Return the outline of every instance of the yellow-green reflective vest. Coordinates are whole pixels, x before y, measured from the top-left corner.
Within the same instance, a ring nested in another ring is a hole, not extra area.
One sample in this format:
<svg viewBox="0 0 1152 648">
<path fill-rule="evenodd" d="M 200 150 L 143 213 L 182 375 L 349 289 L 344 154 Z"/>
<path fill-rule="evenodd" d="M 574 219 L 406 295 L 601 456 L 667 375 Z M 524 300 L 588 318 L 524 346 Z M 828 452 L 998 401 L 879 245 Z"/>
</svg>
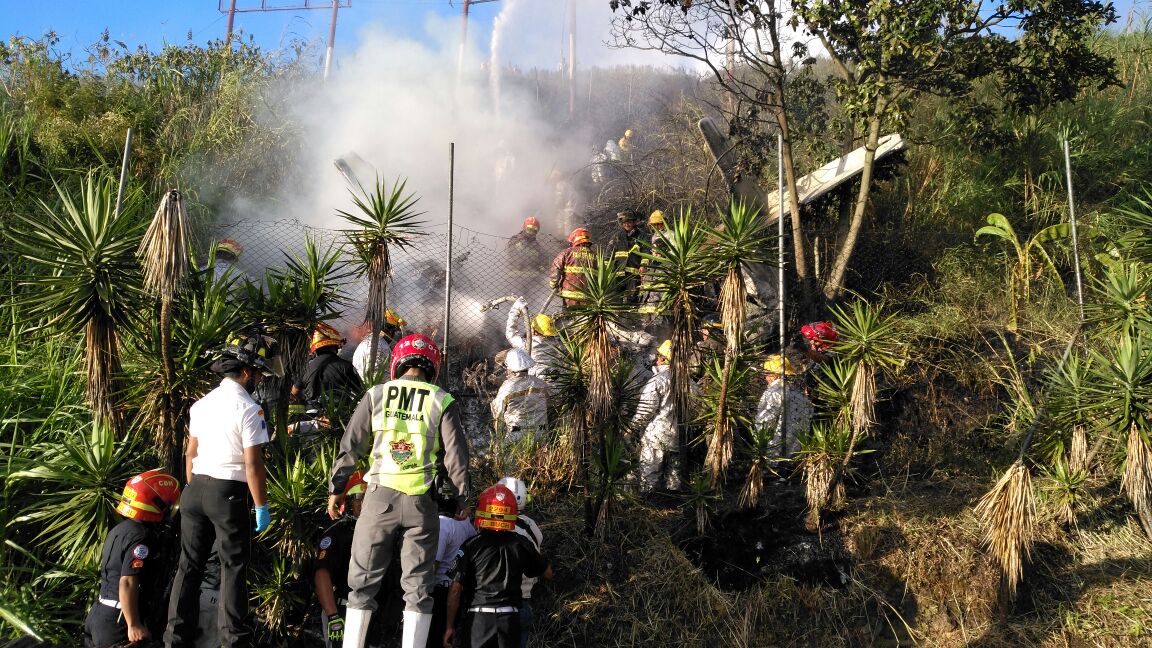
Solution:
<svg viewBox="0 0 1152 648">
<path fill-rule="evenodd" d="M 366 394 L 371 400 L 372 412 L 371 416 L 373 436 L 372 461 L 366 481 L 371 484 L 378 484 L 411 495 L 421 495 L 429 490 L 435 477 L 437 455 L 440 451 L 440 425 L 444 410 L 455 400 L 449 393 L 432 384 L 420 381 L 401 379 L 374 386 Z"/>
</svg>

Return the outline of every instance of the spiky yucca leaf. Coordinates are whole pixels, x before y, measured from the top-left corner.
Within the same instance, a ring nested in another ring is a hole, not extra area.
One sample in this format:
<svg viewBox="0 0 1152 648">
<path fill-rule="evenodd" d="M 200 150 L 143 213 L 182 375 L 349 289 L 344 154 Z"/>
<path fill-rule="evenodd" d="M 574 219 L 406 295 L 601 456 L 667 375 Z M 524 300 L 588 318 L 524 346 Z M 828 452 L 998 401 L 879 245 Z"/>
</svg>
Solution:
<svg viewBox="0 0 1152 648">
<path fill-rule="evenodd" d="M 369 286 L 365 317 L 372 325 L 371 337 L 375 339 L 384 324 L 387 307 L 387 291 L 392 275 L 391 248 L 402 248 L 412 245 L 415 238 L 424 234 L 422 230 L 426 223 L 419 218 L 425 213 L 415 210 L 420 197 L 406 191 L 406 180 L 397 179 L 390 188 L 382 177 L 377 176 L 373 188 L 350 189 L 355 211 L 337 210 L 338 214 L 355 228 L 343 231 L 347 242 L 354 252 L 354 259 L 360 273 L 368 278 Z M 369 360 L 369 373 L 375 372 L 377 347 L 373 345 Z"/>
<path fill-rule="evenodd" d="M 1126 446 L 1126 461 L 1121 485 L 1122 489 L 1128 496 L 1136 512 L 1147 537 L 1152 541 L 1152 454 L 1147 440 L 1134 423 L 1130 426 Z"/>
<path fill-rule="evenodd" d="M 598 252 L 593 266 L 585 270 L 585 283 L 580 292 L 580 300 L 568 309 L 576 336 L 581 342 L 584 352 L 583 361 L 588 382 L 588 392 L 591 410 L 597 417 L 604 418 L 612 411 L 614 396 L 611 388 L 613 352 L 609 340 L 610 329 L 624 326 L 627 291 L 622 275 L 617 272 L 612 258 Z"/>
<path fill-rule="evenodd" d="M 705 366 L 705 378 L 703 382 L 699 402 L 699 420 L 711 422 L 711 434 L 705 459 L 705 466 L 714 487 L 722 477 L 733 456 L 736 430 L 753 428 L 749 404 L 756 402 L 750 392 L 750 386 L 755 375 L 755 367 L 744 358 L 737 358 L 735 363 L 713 357 Z"/>
<path fill-rule="evenodd" d="M 808 433 L 800 439 L 800 461 L 805 489 L 805 495 L 808 507 L 808 524 L 810 528 L 818 528 L 820 515 L 825 510 L 840 506 L 845 498 L 844 488 L 838 475 L 848 450 L 851 434 L 846 424 L 822 421 L 814 423 Z"/>
<path fill-rule="evenodd" d="M 746 293 L 744 283 L 744 268 L 749 265 L 768 263 L 773 238 L 769 232 L 766 220 L 761 217 L 759 209 L 750 207 L 744 200 L 730 202 L 726 210 L 719 210 L 716 226 L 708 229 L 710 243 L 707 253 L 709 259 L 725 277 L 720 293 L 720 313 L 726 339 L 728 353 L 738 355 L 746 319 Z"/>
<path fill-rule="evenodd" d="M 992 553 L 1000 567 L 1003 589 L 1009 600 L 1014 599 L 1023 573 L 1024 564 L 1029 556 L 1035 533 L 1035 497 L 1030 472 L 1022 460 L 1017 460 L 1006 472 L 992 489 L 982 497 L 975 510 L 984 528 L 983 543 Z"/>
<path fill-rule="evenodd" d="M 1082 498 L 1083 487 L 1087 476 L 1085 472 L 1072 468 L 1066 461 L 1060 460 L 1050 468 L 1044 468 L 1046 475 L 1051 479 L 1051 485 L 1047 488 L 1053 496 L 1057 517 L 1064 525 L 1071 527 L 1076 526 L 1076 512 Z"/>
<path fill-rule="evenodd" d="M 29 307 L 27 316 L 43 320 L 43 327 L 62 335 L 75 335 L 84 332 L 87 376 L 86 396 L 95 413 L 115 429 L 121 429 L 116 405 L 121 359 L 118 330 L 130 328 L 139 306 L 142 293 L 140 273 L 134 255 L 143 231 L 143 224 L 138 217 L 141 193 L 130 189 L 126 191 L 120 214 L 115 213 L 116 180 L 108 174 L 93 170 L 79 182 L 79 193 L 53 180 L 56 195 L 53 204 L 38 198 L 36 202 L 40 213 L 35 216 L 12 213 L 11 243 L 25 259 L 43 268 L 24 283 L 30 289 L 22 302 Z"/>
</svg>

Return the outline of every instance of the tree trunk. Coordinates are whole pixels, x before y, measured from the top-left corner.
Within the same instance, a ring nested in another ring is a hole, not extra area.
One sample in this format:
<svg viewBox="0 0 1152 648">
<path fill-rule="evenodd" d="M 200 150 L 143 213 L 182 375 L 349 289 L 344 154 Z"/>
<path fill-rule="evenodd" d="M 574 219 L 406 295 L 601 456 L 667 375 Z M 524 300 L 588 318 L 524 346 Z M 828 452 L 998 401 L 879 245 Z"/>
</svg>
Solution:
<svg viewBox="0 0 1152 648">
<path fill-rule="evenodd" d="M 831 301 L 839 298 L 844 293 L 846 273 L 863 225 L 867 204 L 869 199 L 876 152 L 880 136 L 881 121 L 884 105 L 883 101 L 878 101 L 876 116 L 869 118 L 862 173 L 851 220 L 846 236 L 839 242 L 837 254 L 827 282 L 824 287 L 824 297 Z"/>
</svg>

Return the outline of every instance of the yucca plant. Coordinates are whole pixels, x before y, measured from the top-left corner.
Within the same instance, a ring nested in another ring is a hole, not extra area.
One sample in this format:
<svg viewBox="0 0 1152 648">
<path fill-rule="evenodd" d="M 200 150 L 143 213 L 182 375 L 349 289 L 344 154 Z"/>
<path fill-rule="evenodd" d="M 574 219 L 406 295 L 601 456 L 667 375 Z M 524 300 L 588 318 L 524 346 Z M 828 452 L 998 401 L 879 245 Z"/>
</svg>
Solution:
<svg viewBox="0 0 1152 648">
<path fill-rule="evenodd" d="M 1022 456 L 1015 461 L 991 490 L 983 496 L 974 510 L 983 523 L 983 543 L 992 553 L 1000 567 L 1001 589 L 1009 601 L 1015 598 L 1018 586 L 1023 576 L 1023 566 L 1027 560 L 1035 534 L 1035 495 L 1030 471 Z"/>
<path fill-rule="evenodd" d="M 745 285 L 745 269 L 748 265 L 767 263 L 772 238 L 768 232 L 766 219 L 761 218 L 759 209 L 751 208 L 743 200 L 730 202 L 727 210 L 720 211 L 717 226 L 707 229 L 711 243 L 707 255 L 724 277 L 720 291 L 719 308 L 726 341 L 724 363 L 714 416 L 710 420 L 712 430 L 705 462 L 714 486 L 722 476 L 732 458 L 735 441 L 735 428 L 733 418 L 728 413 L 729 380 L 744 342 L 744 333 L 747 314 L 747 297 Z"/>
<path fill-rule="evenodd" d="M 593 418 L 590 405 L 588 369 L 583 360 L 585 353 L 584 346 L 577 338 L 562 330 L 555 351 L 552 368 L 552 394 L 549 401 L 555 404 L 559 431 L 567 436 L 571 442 L 573 462 L 572 480 L 584 489 L 585 532 L 589 534 L 593 532 L 596 520 L 590 486 L 590 465 L 592 453 L 591 443 Z"/>
<path fill-rule="evenodd" d="M 830 421 L 815 421 L 808 433 L 800 439 L 799 461 L 801 466 L 808 510 L 806 521 L 808 528 L 815 530 L 820 528 L 820 518 L 823 511 L 840 506 L 846 497 L 841 476 L 851 437 L 851 428 L 840 419 Z"/>
<path fill-rule="evenodd" d="M 624 325 L 626 289 L 622 276 L 616 272 L 613 259 L 597 252 L 594 266 L 585 270 L 585 284 L 580 293 L 581 297 L 578 303 L 569 307 L 568 312 L 571 319 L 573 334 L 579 341 L 584 353 L 582 360 L 586 376 L 590 410 L 597 420 L 603 420 L 614 408 L 612 384 L 613 352 L 609 339 L 611 330 Z"/>
<path fill-rule="evenodd" d="M 1095 298 L 1085 305 L 1085 326 L 1093 331 L 1094 336 L 1106 339 L 1121 335 L 1135 335 L 1138 330 L 1152 331 L 1152 315 L 1149 311 L 1147 297 L 1152 289 L 1152 275 L 1144 262 L 1113 263 L 1105 268 L 1102 277 L 1094 279 Z"/>
<path fill-rule="evenodd" d="M 327 501 L 327 485 L 333 454 L 324 452 L 312 459 L 298 452 L 284 458 L 282 465 L 273 466 L 268 479 L 268 501 L 273 513 L 273 523 L 264 534 L 278 551 L 291 559 L 296 569 L 302 569 L 312 552 L 318 527 L 324 524 Z"/>
<path fill-rule="evenodd" d="M 1116 344 L 1104 352 L 1094 349 L 1090 350 L 1091 362 L 1091 377 L 1085 388 L 1085 408 L 1089 416 L 1094 416 L 1103 421 L 1109 434 L 1102 434 L 1090 451 L 1086 461 L 1090 464 L 1108 438 L 1126 438 L 1124 453 L 1125 458 L 1122 488 L 1129 498 L 1147 535 L 1152 539 L 1152 452 L 1149 448 L 1149 418 L 1152 411 L 1152 352 L 1141 336 L 1122 335 Z"/>
<path fill-rule="evenodd" d="M 694 521 L 695 529 L 698 534 L 702 535 L 709 529 L 711 515 L 716 502 L 720 501 L 721 497 L 713 488 L 710 476 L 704 471 L 695 471 L 689 483 L 689 487 L 686 492 L 683 506 L 690 514 Z"/>
<path fill-rule="evenodd" d="M 705 465 L 713 487 L 717 487 L 732 456 L 736 430 L 753 428 L 753 412 L 749 406 L 756 404 L 756 396 L 750 390 L 756 376 L 755 366 L 746 357 L 726 355 L 722 358 L 713 357 L 705 365 L 705 374 L 700 391 L 698 419 L 710 423 L 711 431 Z M 760 465 L 754 457 L 748 478 L 753 479 L 753 473 Z"/>
<path fill-rule="evenodd" d="M 254 583 L 251 594 L 256 603 L 254 613 L 264 626 L 274 637 L 282 635 L 289 626 L 289 620 L 298 618 L 305 608 L 306 603 L 297 586 L 301 577 L 301 568 L 295 557 L 284 553 L 274 553 L 268 564 L 261 569 L 251 570 Z"/>
<path fill-rule="evenodd" d="M 371 323 L 370 339 L 376 339 L 384 324 L 387 305 L 387 292 L 392 274 L 392 251 L 412 245 L 415 238 L 421 235 L 425 222 L 418 219 L 425 213 L 416 211 L 416 205 L 419 200 L 415 193 L 406 193 L 406 181 L 397 179 L 389 189 L 382 177 L 378 176 L 372 189 L 350 190 L 356 211 L 339 210 L 337 213 L 356 229 L 343 230 L 347 242 L 353 252 L 353 262 L 361 276 L 366 276 L 369 284 L 365 319 Z M 367 373 L 374 373 L 376 366 L 377 347 L 372 345 Z"/>
<path fill-rule="evenodd" d="M 126 190 L 121 213 L 114 212 L 115 180 L 101 171 L 91 171 L 80 183 L 79 194 L 55 181 L 56 204 L 37 198 L 38 216 L 16 213 L 11 242 L 24 258 L 39 266 L 40 270 L 25 283 L 29 290 L 24 300 L 30 316 L 42 320 L 44 328 L 62 336 L 84 333 L 87 381 L 86 396 L 97 417 L 114 430 L 120 431 L 120 419 L 117 407 L 118 377 L 121 371 L 120 335 L 132 325 L 141 298 L 141 277 L 134 253 L 140 242 L 144 223 L 139 217 L 140 194 L 130 188 Z"/>
<path fill-rule="evenodd" d="M 837 355 L 847 364 L 854 366 L 853 380 L 851 394 L 851 436 L 844 460 L 845 464 L 851 459 L 853 450 L 862 437 L 866 436 L 875 422 L 875 407 L 877 395 L 877 374 L 883 372 L 894 372 L 903 364 L 905 348 L 901 342 L 902 336 L 898 328 L 899 320 L 895 314 L 881 315 L 881 306 L 857 299 L 848 308 L 832 307 L 840 337 L 834 348 Z"/>
<path fill-rule="evenodd" d="M 708 232 L 692 215 L 690 207 L 674 218 L 668 230 L 660 233 L 661 244 L 658 253 L 641 253 L 649 262 L 647 270 L 651 277 L 650 289 L 661 294 L 659 308 L 671 321 L 672 356 L 669 365 L 672 383 L 674 409 L 677 421 L 681 422 L 678 442 L 680 461 L 685 463 L 689 442 L 685 422 L 691 418 L 692 383 L 689 371 L 690 358 L 694 343 L 693 336 L 700 318 L 698 310 L 702 288 L 716 276 L 716 269 L 707 257 Z M 682 465 L 679 472 L 682 488 L 687 478 L 687 465 Z"/>
<path fill-rule="evenodd" d="M 1045 474 L 1051 480 L 1047 490 L 1051 493 L 1058 520 L 1067 527 L 1076 527 L 1077 509 L 1081 506 L 1084 494 L 1083 492 L 1087 474 L 1084 470 L 1071 467 L 1064 457 L 1059 457 L 1050 468 L 1045 468 Z"/>
<path fill-rule="evenodd" d="M 20 450 L 19 469 L 12 472 L 9 478 L 15 484 L 28 483 L 29 490 L 21 511 L 13 521 L 17 524 L 35 530 L 34 544 L 61 565 L 72 568 L 93 569 L 98 563 L 104 538 L 116 521 L 114 509 L 126 481 L 142 467 L 143 445 L 139 435 L 130 435 L 120 442 L 109 427 L 100 421 L 84 422 L 78 413 L 60 436 L 48 441 L 47 429 L 39 434 L 44 440 Z"/>
</svg>

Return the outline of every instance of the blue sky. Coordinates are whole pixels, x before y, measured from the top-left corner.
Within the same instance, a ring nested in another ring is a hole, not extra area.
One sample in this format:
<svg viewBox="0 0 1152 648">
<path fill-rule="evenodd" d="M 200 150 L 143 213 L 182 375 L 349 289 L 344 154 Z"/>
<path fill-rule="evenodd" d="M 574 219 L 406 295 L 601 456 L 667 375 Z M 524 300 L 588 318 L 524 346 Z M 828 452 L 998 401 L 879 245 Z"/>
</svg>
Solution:
<svg viewBox="0 0 1152 648">
<path fill-rule="evenodd" d="M 111 37 L 133 48 L 143 43 L 154 49 L 165 43 L 184 44 L 190 31 L 194 42 L 200 44 L 225 35 L 226 17 L 220 10 L 229 0 L 39 0 L 0 0 L 0 39 L 16 34 L 37 37 L 52 29 L 60 36 L 59 49 L 80 53 L 107 28 Z M 462 0 L 370 0 L 351 0 L 351 8 L 341 10 L 336 41 L 336 59 L 358 47 L 361 36 L 371 27 L 425 41 L 455 42 Z M 527 40 L 547 37 L 547 44 L 533 45 L 529 58 L 538 59 L 546 46 L 548 63 L 553 63 L 552 49 L 559 51 L 559 39 L 567 0 L 503 0 L 472 5 L 469 41 L 486 52 L 494 19 L 503 7 L 517 3 L 525 27 L 512 44 L 527 46 Z M 310 40 L 322 45 L 327 35 L 330 12 L 326 9 L 236 13 L 235 32 L 253 36 L 265 49 L 276 49 L 296 39 Z M 580 35 L 591 42 L 582 49 L 586 54 L 605 39 L 588 31 L 603 32 L 610 17 L 607 0 L 575 0 L 582 9 Z M 1120 18 L 1118 28 L 1126 26 L 1129 16 L 1152 16 L 1152 0 L 1114 0 Z M 284 6 L 304 4 L 305 0 L 264 0 L 270 5 Z M 239 9 L 261 6 L 261 0 L 236 0 Z M 314 5 L 324 5 L 328 0 L 309 0 Z M 612 57 L 596 63 L 622 62 Z M 555 25 L 542 25 L 553 20 Z"/>
</svg>

